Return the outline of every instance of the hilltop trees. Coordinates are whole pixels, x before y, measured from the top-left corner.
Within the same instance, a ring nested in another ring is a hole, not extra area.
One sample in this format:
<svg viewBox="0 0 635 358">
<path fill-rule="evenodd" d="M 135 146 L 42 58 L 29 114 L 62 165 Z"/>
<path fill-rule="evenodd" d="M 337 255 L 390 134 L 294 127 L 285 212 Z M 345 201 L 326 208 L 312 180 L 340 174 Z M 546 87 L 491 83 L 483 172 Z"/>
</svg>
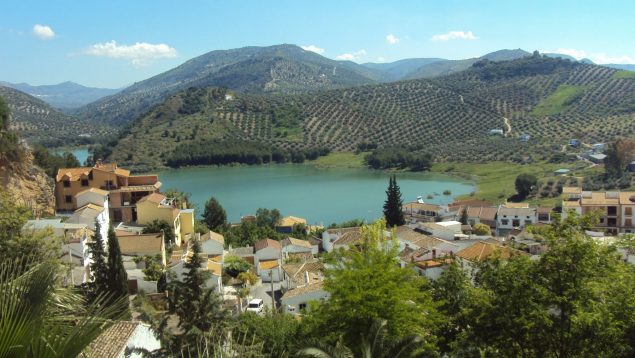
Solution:
<svg viewBox="0 0 635 358">
<path fill-rule="evenodd" d="M 4 162 L 7 163 L 17 162 L 21 160 L 25 152 L 20 147 L 18 137 L 15 133 L 9 131 L 9 123 L 10 111 L 8 106 L 2 97 L 0 97 L 0 163 Z"/>
<path fill-rule="evenodd" d="M 388 188 L 386 192 L 387 196 L 383 209 L 385 219 L 388 227 L 391 227 L 403 225 L 405 221 L 402 209 L 402 198 L 399 186 L 397 184 L 395 175 L 392 175 L 389 180 L 389 184 Z"/>
<path fill-rule="evenodd" d="M 211 197 L 205 204 L 203 215 L 203 221 L 211 230 L 218 231 L 219 228 L 225 225 L 227 221 L 227 217 L 226 213 L 224 209 L 215 197 Z"/>
</svg>

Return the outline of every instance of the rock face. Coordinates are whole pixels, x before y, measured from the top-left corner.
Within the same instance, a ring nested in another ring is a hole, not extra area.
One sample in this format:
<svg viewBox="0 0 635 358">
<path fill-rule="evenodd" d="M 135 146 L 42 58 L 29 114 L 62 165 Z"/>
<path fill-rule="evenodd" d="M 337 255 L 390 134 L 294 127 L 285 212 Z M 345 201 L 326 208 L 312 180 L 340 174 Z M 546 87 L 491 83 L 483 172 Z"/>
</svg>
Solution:
<svg viewBox="0 0 635 358">
<path fill-rule="evenodd" d="M 6 190 L 14 197 L 17 202 L 31 209 L 34 214 L 39 217 L 53 216 L 55 212 L 54 182 L 52 178 L 48 177 L 44 171 L 32 164 L 32 156 L 29 152 L 24 163 L 12 163 L 6 166 L 0 166 L 0 178 L 1 190 Z"/>
</svg>

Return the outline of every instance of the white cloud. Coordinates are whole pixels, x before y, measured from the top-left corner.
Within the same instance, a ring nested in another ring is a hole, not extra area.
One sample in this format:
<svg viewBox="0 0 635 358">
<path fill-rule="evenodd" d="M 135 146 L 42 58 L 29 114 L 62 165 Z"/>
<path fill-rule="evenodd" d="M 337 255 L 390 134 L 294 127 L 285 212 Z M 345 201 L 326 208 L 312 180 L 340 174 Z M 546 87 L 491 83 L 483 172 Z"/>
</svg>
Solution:
<svg viewBox="0 0 635 358">
<path fill-rule="evenodd" d="M 475 36 L 472 31 L 450 31 L 450 32 L 443 34 L 439 34 L 432 36 L 431 40 L 434 41 L 446 41 L 458 39 L 465 40 L 475 40 L 479 38 Z"/>
<path fill-rule="evenodd" d="M 325 49 L 317 47 L 318 46 L 312 45 L 308 45 L 304 46 L 300 46 L 303 50 L 308 51 L 314 52 L 321 55 L 324 53 L 325 53 Z"/>
<path fill-rule="evenodd" d="M 400 40 L 400 39 L 396 37 L 396 36 L 392 34 L 388 34 L 386 37 L 386 39 L 387 43 L 392 44 L 390 45 L 396 44 L 401 41 Z"/>
<path fill-rule="evenodd" d="M 151 60 L 162 58 L 173 58 L 177 56 L 177 51 L 173 48 L 165 44 L 136 43 L 133 45 L 117 45 L 116 41 L 107 42 L 94 44 L 84 51 L 84 54 L 95 56 L 130 60 L 133 65 L 140 66 L 147 64 Z"/>
<path fill-rule="evenodd" d="M 368 53 L 363 49 L 362 49 L 352 53 L 346 53 L 336 56 L 335 60 L 355 61 L 366 55 Z"/>
<path fill-rule="evenodd" d="M 383 57 L 377 57 L 376 60 L 378 62 L 384 62 L 387 60 Z"/>
<path fill-rule="evenodd" d="M 546 50 L 542 50 L 538 52 L 545 53 L 553 53 L 567 55 L 573 57 L 577 60 L 587 58 L 597 64 L 635 64 L 635 58 L 626 55 L 622 55 L 614 56 L 603 53 L 589 53 L 585 51 L 571 48 L 559 48 L 553 51 Z"/>
<path fill-rule="evenodd" d="M 32 31 L 33 35 L 41 39 L 46 40 L 52 39 L 55 37 L 55 33 L 52 28 L 46 25 L 44 25 L 36 24 L 35 26 L 34 24 Z"/>
</svg>

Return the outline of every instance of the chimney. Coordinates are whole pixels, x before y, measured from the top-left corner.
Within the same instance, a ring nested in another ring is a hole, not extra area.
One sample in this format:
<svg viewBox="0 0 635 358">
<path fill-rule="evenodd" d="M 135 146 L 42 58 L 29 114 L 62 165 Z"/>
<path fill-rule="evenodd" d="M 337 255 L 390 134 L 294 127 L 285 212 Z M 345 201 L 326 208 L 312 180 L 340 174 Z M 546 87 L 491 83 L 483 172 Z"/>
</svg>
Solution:
<svg viewBox="0 0 635 358">
<path fill-rule="evenodd" d="M 436 249 L 432 249 L 432 258 L 435 259 L 436 259 Z"/>
<path fill-rule="evenodd" d="M 308 271 L 305 271 L 305 281 L 308 286 L 310 284 L 309 273 Z"/>
</svg>

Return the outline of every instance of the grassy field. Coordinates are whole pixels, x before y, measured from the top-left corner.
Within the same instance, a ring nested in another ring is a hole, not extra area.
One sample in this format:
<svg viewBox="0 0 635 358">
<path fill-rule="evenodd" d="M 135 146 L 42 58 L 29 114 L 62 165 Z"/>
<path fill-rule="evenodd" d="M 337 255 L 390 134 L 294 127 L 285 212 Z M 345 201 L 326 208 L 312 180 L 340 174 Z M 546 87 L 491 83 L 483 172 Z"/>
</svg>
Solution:
<svg viewBox="0 0 635 358">
<path fill-rule="evenodd" d="M 545 98 L 536 106 L 532 112 L 533 115 L 540 116 L 546 116 L 555 115 L 564 112 L 568 106 L 574 103 L 576 99 L 580 97 L 589 86 L 560 85 L 554 93 Z"/>
<path fill-rule="evenodd" d="M 504 202 L 505 199 L 516 193 L 514 183 L 517 176 L 522 173 L 529 173 L 535 175 L 539 180 L 549 177 L 554 177 L 553 172 L 558 169 L 563 168 L 571 168 L 570 164 L 539 163 L 527 165 L 521 165 L 504 162 L 490 162 L 485 164 L 471 163 L 435 163 L 432 169 L 432 172 L 444 173 L 459 176 L 468 179 L 474 180 L 476 187 L 476 191 L 472 197 L 487 200 L 496 203 Z M 547 198 L 543 199 L 529 200 L 533 204 L 547 205 L 557 203 L 559 198 Z"/>
<path fill-rule="evenodd" d="M 315 166 L 319 168 L 365 168 L 364 159 L 364 155 L 368 153 L 361 153 L 357 154 L 352 152 L 333 152 L 328 155 L 317 159 L 313 161 L 307 161 L 306 164 Z"/>
<path fill-rule="evenodd" d="M 616 72 L 615 72 L 613 76 L 614 79 L 627 79 L 631 78 L 635 79 L 635 71 L 621 70 Z"/>
</svg>

